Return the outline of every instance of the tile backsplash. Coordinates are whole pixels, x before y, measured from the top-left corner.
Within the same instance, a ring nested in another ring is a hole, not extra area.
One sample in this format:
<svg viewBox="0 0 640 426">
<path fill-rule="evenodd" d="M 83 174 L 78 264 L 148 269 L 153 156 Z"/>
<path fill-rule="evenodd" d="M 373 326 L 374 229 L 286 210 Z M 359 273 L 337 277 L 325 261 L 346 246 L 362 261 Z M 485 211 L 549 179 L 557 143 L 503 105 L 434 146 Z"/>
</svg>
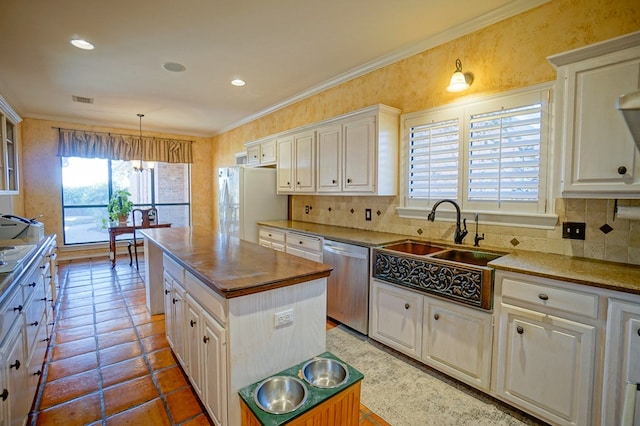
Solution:
<svg viewBox="0 0 640 426">
<path fill-rule="evenodd" d="M 640 220 L 631 220 L 614 217 L 615 200 L 589 199 L 556 199 L 556 210 L 559 222 L 553 230 L 547 230 L 483 224 L 480 218 L 479 232 L 485 234 L 485 239 L 479 245 L 508 250 L 513 248 L 640 265 Z M 292 220 L 304 221 L 401 234 L 415 237 L 445 240 L 453 240 L 454 223 L 445 221 L 429 222 L 425 219 L 412 219 L 400 218 L 395 211 L 398 204 L 398 197 L 345 197 L 323 196 L 292 196 L 291 209 Z M 562 222 L 584 222 L 586 227 L 584 240 L 562 239 Z M 469 234 L 463 244 L 469 246 L 473 245 L 474 225 L 468 221 Z M 620 206 L 640 206 L 640 200 L 617 200 Z M 371 221 L 365 220 L 365 209 L 371 209 Z"/>
</svg>

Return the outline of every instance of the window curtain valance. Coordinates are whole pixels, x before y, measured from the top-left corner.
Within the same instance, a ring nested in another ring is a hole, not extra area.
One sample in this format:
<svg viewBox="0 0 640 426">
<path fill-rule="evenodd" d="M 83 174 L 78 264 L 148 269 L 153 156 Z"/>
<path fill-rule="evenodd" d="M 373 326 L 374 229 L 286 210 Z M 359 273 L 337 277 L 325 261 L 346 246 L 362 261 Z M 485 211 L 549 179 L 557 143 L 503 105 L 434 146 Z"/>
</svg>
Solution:
<svg viewBox="0 0 640 426">
<path fill-rule="evenodd" d="M 191 141 L 151 137 L 144 137 L 130 135 L 84 131 L 68 129 L 59 129 L 59 135 L 57 156 L 66 157 L 101 158 L 116 160 L 136 160 L 175 163 L 193 163 Z"/>
</svg>

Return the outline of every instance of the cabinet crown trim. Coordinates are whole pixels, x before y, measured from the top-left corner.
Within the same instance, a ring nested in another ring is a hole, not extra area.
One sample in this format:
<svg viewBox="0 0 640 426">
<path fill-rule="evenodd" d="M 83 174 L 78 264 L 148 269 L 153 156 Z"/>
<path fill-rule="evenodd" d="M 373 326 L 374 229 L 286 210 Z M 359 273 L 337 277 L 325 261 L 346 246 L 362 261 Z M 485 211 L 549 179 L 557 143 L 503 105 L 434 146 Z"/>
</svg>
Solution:
<svg viewBox="0 0 640 426">
<path fill-rule="evenodd" d="M 566 65 L 580 61 L 593 58 L 626 49 L 636 47 L 640 45 L 640 31 L 636 31 L 625 35 L 600 42 L 557 54 L 547 57 L 548 61 L 557 68 Z"/>
<path fill-rule="evenodd" d="M 22 121 L 22 119 L 15 111 L 0 94 L 0 109 L 10 120 L 16 124 Z"/>
</svg>

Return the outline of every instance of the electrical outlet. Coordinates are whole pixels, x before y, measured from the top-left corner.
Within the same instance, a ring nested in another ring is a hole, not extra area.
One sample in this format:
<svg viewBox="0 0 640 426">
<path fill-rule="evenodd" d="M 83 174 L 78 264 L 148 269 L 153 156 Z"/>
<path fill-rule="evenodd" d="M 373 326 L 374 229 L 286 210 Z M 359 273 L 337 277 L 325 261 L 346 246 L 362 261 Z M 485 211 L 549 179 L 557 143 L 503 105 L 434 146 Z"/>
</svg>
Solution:
<svg viewBox="0 0 640 426">
<path fill-rule="evenodd" d="M 365 220 L 367 221 L 371 221 L 372 219 L 372 214 L 371 209 L 367 208 L 369 209 L 365 209 Z"/>
<path fill-rule="evenodd" d="M 310 208 L 310 206 L 306 205 L 305 206 L 305 214 L 309 214 Z"/>
<path fill-rule="evenodd" d="M 289 309 L 284 311 L 278 312 L 274 314 L 274 327 L 277 328 L 283 326 L 287 324 L 293 323 L 294 319 L 294 309 Z"/>
<path fill-rule="evenodd" d="M 585 234 L 586 224 L 581 222 L 563 222 L 562 234 L 562 238 L 567 239 L 572 239 L 585 240 Z"/>
</svg>

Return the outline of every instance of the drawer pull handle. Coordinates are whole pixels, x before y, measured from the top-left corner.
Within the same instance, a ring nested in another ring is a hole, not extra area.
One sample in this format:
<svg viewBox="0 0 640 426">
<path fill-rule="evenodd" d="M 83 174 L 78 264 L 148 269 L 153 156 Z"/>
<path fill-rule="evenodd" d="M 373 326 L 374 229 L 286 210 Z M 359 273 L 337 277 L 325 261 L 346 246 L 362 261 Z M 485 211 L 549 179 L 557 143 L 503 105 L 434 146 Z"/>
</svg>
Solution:
<svg viewBox="0 0 640 426">
<path fill-rule="evenodd" d="M 14 307 L 13 310 L 14 311 L 18 310 L 16 311 L 21 312 L 23 310 L 23 306 L 21 305 L 17 306 L 19 307 Z"/>
<path fill-rule="evenodd" d="M 538 295 L 539 299 L 544 300 L 542 301 L 547 301 L 549 298 L 550 297 L 546 294 L 542 293 Z"/>
<path fill-rule="evenodd" d="M 404 309 L 409 309 L 410 308 L 410 304 L 409 303 L 405 303 L 404 307 L 406 308 Z"/>
<path fill-rule="evenodd" d="M 190 320 L 190 326 L 193 327 L 195 326 L 196 322 L 194 320 Z"/>
<path fill-rule="evenodd" d="M 29 324 L 29 326 L 32 326 L 37 327 L 39 323 L 40 322 L 36 321 L 34 322 Z"/>
<path fill-rule="evenodd" d="M 0 395 L 0 396 L 4 402 L 5 401 L 8 397 L 9 393 L 7 389 L 5 387 Z"/>
<path fill-rule="evenodd" d="M 440 316 L 437 312 L 435 315 L 434 313 L 434 318 L 435 320 L 439 320 Z"/>
<path fill-rule="evenodd" d="M 523 334 L 524 332 L 524 330 L 522 326 L 517 326 L 516 330 L 518 334 Z"/>
<path fill-rule="evenodd" d="M 209 343 L 207 342 L 211 339 L 207 336 L 204 336 L 203 339 L 203 343 L 206 343 L 204 344 Z"/>
<path fill-rule="evenodd" d="M 34 282 L 27 285 L 30 287 L 34 287 L 36 286 L 36 282 Z"/>
<path fill-rule="evenodd" d="M 19 360 L 16 360 L 14 364 L 10 364 L 10 369 L 13 368 L 15 368 L 17 370 L 19 369 L 21 364 Z"/>
</svg>

